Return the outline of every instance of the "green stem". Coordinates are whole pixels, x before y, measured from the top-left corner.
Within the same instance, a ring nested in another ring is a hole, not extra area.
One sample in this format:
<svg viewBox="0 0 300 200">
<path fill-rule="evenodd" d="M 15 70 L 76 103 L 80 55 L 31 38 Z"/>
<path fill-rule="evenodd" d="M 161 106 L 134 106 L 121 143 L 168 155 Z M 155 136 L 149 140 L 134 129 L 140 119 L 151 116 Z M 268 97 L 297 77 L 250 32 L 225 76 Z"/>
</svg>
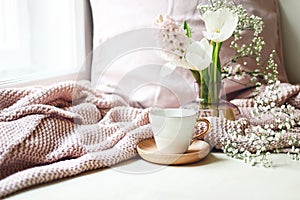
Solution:
<svg viewBox="0 0 300 200">
<path fill-rule="evenodd" d="M 211 74 L 209 86 L 210 90 L 211 101 L 209 103 L 213 105 L 218 105 L 219 101 L 219 97 L 221 81 L 221 65 L 219 56 L 222 43 L 220 42 L 214 43 L 216 42 L 211 42 L 213 46 L 212 64 L 211 65 L 210 70 L 210 74 Z"/>
<path fill-rule="evenodd" d="M 217 105 L 219 102 L 219 98 L 221 86 L 221 69 L 220 56 L 219 56 L 222 45 L 222 43 L 221 42 L 216 44 L 216 50 L 215 55 L 217 58 L 216 57 L 217 63 L 217 69 L 215 73 L 216 73 L 215 76 L 216 83 L 215 81 L 216 87 L 215 94 L 215 98 Z"/>
<path fill-rule="evenodd" d="M 208 73 L 208 69 L 206 68 L 207 69 L 197 71 L 199 70 L 192 69 L 189 71 L 191 71 L 196 83 L 197 83 L 199 91 L 198 90 L 198 94 L 197 94 L 200 100 L 200 106 L 204 108 L 208 103 L 208 79 L 209 75 Z"/>
<path fill-rule="evenodd" d="M 200 98 L 201 98 L 203 102 L 202 101 L 203 106 L 206 106 L 208 103 L 208 83 L 209 79 L 208 68 L 207 68 L 203 70 L 201 70 L 201 84 L 200 91 L 201 89 L 201 94 Z"/>
<path fill-rule="evenodd" d="M 204 84 L 203 86 L 204 82 L 203 71 L 201 70 L 199 71 L 200 75 L 200 83 L 198 83 L 199 89 L 199 95 L 200 101 L 204 99 L 204 94 L 205 96 L 203 89 L 204 91 L 204 86 L 203 88 Z"/>
<path fill-rule="evenodd" d="M 211 44 L 213 48 L 212 57 L 212 63 L 210 64 L 209 71 L 210 76 L 209 77 L 209 81 L 208 86 L 209 84 L 208 88 L 209 86 L 208 93 L 208 103 L 210 106 L 213 102 L 212 94 L 214 94 L 214 89 L 213 84 L 214 80 L 213 80 L 215 68 L 214 65 L 214 55 L 216 44 L 215 42 L 211 41 Z"/>
</svg>

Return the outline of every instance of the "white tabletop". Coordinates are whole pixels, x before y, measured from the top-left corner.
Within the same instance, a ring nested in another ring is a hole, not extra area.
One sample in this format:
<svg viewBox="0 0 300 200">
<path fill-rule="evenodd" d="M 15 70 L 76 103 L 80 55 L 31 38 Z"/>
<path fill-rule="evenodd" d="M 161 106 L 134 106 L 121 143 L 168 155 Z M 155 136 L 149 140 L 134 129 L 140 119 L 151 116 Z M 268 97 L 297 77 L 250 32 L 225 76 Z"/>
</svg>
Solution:
<svg viewBox="0 0 300 200">
<path fill-rule="evenodd" d="M 88 172 L 76 177 L 64 179 L 28 189 L 11 196 L 7 199 L 124 199 L 141 199 L 145 200 L 150 199 L 230 199 L 282 199 L 286 200 L 293 199 L 300 199 L 299 180 L 300 182 L 300 162 L 290 160 L 286 155 L 273 155 L 274 167 L 270 168 L 256 167 L 252 167 L 244 162 L 230 158 L 221 153 L 211 153 L 203 160 L 193 164 L 181 166 L 164 166 L 149 163 L 138 158 L 122 163 L 115 167 Z"/>
</svg>

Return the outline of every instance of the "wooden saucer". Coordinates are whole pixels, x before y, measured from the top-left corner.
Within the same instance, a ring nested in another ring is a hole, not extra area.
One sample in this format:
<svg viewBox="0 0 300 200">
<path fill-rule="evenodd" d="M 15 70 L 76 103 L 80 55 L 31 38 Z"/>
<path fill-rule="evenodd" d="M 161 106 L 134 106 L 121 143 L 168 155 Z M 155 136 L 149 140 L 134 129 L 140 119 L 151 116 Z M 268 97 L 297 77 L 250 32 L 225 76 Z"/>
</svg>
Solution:
<svg viewBox="0 0 300 200">
<path fill-rule="evenodd" d="M 188 151 L 183 154 L 165 154 L 158 152 L 154 139 L 150 139 L 140 142 L 137 146 L 137 150 L 140 156 L 145 160 L 154 163 L 158 164 L 171 165 L 180 165 L 192 163 L 196 162 L 202 159 L 207 156 L 210 151 L 210 147 L 208 143 L 205 142 L 200 140 L 196 140 L 192 143 L 188 149 Z"/>
</svg>

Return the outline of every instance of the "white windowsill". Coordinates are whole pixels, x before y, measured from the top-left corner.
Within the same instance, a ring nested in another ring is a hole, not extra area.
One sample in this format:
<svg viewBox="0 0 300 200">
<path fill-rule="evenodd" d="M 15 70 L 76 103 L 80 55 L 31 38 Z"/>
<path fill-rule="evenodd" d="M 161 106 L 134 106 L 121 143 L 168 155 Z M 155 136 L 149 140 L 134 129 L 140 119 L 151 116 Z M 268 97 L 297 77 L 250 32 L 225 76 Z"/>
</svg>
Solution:
<svg viewBox="0 0 300 200">
<path fill-rule="evenodd" d="M 89 76 L 87 72 L 85 71 L 78 72 L 74 72 L 74 69 L 69 71 L 60 72 L 48 74 L 46 73 L 42 73 L 31 75 L 26 76 L 18 78 L 8 79 L 9 80 L 0 81 L 0 88 L 9 88 L 22 87 L 26 87 L 36 85 L 40 85 L 42 86 L 56 83 L 62 81 L 75 80 L 89 80 Z"/>
</svg>

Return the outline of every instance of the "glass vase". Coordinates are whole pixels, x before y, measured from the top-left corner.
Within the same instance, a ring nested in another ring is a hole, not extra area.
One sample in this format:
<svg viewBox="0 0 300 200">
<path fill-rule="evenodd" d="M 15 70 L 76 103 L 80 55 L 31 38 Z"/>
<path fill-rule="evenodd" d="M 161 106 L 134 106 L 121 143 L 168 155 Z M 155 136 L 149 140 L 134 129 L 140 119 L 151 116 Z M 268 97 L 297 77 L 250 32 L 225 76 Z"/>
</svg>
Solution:
<svg viewBox="0 0 300 200">
<path fill-rule="evenodd" d="M 224 91 L 221 89 L 218 100 L 213 103 L 208 103 L 205 99 L 201 98 L 201 90 L 200 92 L 198 84 L 195 84 L 195 88 L 196 98 L 181 107 L 188 109 L 192 109 L 196 111 L 198 119 L 203 118 L 207 118 L 210 123 L 211 130 L 202 139 L 209 143 L 211 148 L 215 147 L 215 141 L 217 140 L 214 138 L 219 136 L 219 133 L 223 132 L 224 119 L 233 121 L 240 118 L 240 112 L 237 106 L 221 98 L 221 93 Z M 195 128 L 195 134 L 200 133 L 207 129 L 206 124 L 200 122 Z"/>
<path fill-rule="evenodd" d="M 236 106 L 223 98 L 221 98 L 221 94 L 223 93 L 223 88 L 222 83 L 219 91 L 217 91 L 218 93 L 218 100 L 214 99 L 214 101 L 207 101 L 207 99 L 202 98 L 203 96 L 208 94 L 203 94 L 203 91 L 201 91 L 201 88 L 197 82 L 195 82 L 195 88 L 196 98 L 193 100 L 182 106 L 183 108 L 192 109 L 196 111 L 198 115 L 199 118 L 204 117 L 223 117 L 227 119 L 227 120 L 231 120 L 233 121 L 240 118 L 240 112 L 237 106 Z"/>
</svg>

